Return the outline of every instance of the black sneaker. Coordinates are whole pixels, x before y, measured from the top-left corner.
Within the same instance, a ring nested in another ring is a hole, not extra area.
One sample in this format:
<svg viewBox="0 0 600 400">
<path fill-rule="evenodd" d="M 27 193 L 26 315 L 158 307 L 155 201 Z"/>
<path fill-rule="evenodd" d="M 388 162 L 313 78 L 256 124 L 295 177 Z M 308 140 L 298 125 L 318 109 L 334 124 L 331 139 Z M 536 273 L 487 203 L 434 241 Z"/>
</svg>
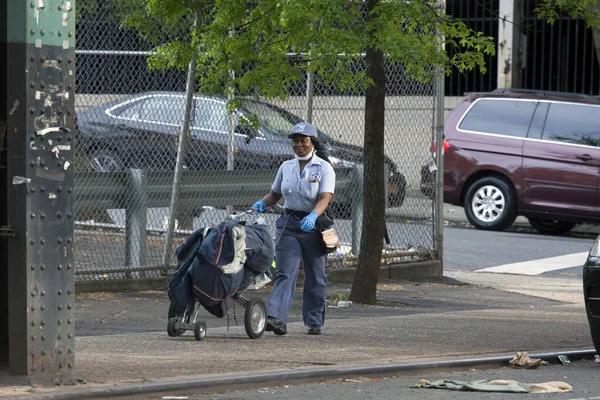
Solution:
<svg viewBox="0 0 600 400">
<path fill-rule="evenodd" d="M 322 333 L 321 330 L 322 329 L 321 326 L 317 325 L 311 325 L 308 329 L 308 334 L 315 335 L 319 335 Z"/>
<path fill-rule="evenodd" d="M 267 317 L 266 331 L 271 331 L 275 333 L 277 335 L 283 335 L 287 334 L 287 329 L 285 325 L 280 319 L 271 317 Z"/>
</svg>

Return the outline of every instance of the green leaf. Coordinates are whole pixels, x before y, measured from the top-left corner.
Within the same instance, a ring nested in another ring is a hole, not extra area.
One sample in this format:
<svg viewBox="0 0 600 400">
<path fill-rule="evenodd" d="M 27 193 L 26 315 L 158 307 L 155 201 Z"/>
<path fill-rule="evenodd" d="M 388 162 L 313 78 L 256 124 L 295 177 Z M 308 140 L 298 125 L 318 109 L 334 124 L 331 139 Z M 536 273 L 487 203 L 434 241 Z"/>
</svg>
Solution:
<svg viewBox="0 0 600 400">
<path fill-rule="evenodd" d="M 449 72 L 453 66 L 460 71 L 475 69 L 485 72 L 485 56 L 495 52 L 494 40 L 445 15 L 438 14 L 435 2 L 431 0 L 416 2 L 401 0 L 382 1 L 373 10 L 369 18 L 364 17 L 364 1 L 354 0 L 110 0 L 116 16 L 126 29 L 133 29 L 157 51 L 148 61 L 148 68 L 155 70 L 185 69 L 195 52 L 198 60 L 198 91 L 206 94 L 225 95 L 232 89 L 235 96 L 260 96 L 271 99 L 287 97 L 289 86 L 304 80 L 308 71 L 315 71 L 323 83 L 332 85 L 342 90 L 364 89 L 371 84 L 362 65 L 365 49 L 372 47 L 385 53 L 391 62 L 404 64 L 407 78 L 428 81 L 434 79 L 435 65 Z M 440 34 L 446 47 L 453 50 L 452 57 L 440 46 Z M 201 16 L 196 27 L 193 22 L 196 15 Z"/>
</svg>

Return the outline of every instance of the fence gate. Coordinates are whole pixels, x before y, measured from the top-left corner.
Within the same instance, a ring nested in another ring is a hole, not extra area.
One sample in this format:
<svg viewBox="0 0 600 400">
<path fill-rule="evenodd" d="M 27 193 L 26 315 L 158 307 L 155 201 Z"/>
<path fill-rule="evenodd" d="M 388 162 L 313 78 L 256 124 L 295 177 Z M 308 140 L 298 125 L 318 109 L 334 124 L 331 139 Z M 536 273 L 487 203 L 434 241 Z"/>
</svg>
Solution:
<svg viewBox="0 0 600 400">
<path fill-rule="evenodd" d="M 73 169 L 74 88 L 75 2 L 71 1 L 32 0 L 28 1 L 9 1 L 7 7 L 0 10 L 2 33 L 3 67 L 6 78 L 1 81 L 0 142 L 1 225 L 0 280 L 2 297 L 0 313 L 1 365 L 14 374 L 29 375 L 41 382 L 63 382 L 69 379 L 74 361 L 74 320 L 73 215 Z"/>
</svg>

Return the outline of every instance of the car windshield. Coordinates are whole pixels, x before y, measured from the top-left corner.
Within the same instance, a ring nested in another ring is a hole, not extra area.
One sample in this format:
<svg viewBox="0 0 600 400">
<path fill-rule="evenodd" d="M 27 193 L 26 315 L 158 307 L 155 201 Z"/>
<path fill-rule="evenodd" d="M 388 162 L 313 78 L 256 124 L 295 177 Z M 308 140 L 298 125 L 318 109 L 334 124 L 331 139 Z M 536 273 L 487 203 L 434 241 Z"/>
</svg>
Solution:
<svg viewBox="0 0 600 400">
<path fill-rule="evenodd" d="M 261 125 L 275 135 L 286 137 L 291 131 L 294 125 L 303 121 L 301 118 L 279 107 L 262 102 L 253 101 L 249 101 L 243 104 L 244 112 L 257 119 Z M 320 131 L 318 131 L 319 138 L 327 140 L 327 136 Z"/>
</svg>

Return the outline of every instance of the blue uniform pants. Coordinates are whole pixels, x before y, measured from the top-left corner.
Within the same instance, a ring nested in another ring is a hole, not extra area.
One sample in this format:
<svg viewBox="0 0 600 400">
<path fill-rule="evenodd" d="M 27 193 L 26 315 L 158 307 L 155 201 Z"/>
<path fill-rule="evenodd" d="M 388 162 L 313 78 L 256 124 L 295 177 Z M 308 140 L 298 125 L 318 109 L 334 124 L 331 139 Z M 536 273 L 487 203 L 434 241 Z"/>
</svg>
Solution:
<svg viewBox="0 0 600 400">
<path fill-rule="evenodd" d="M 303 319 L 306 326 L 316 325 L 320 326 L 324 324 L 326 305 L 325 291 L 326 287 L 326 276 L 325 272 L 326 256 L 323 252 L 321 234 L 317 229 L 307 232 L 302 231 L 300 225 L 301 219 L 284 213 L 276 222 L 277 231 L 275 239 L 276 245 L 275 251 L 276 271 L 276 276 L 273 290 L 269 297 L 267 305 L 267 316 L 280 319 L 283 323 L 287 325 L 288 314 L 291 307 L 298 275 L 300 260 L 303 260 L 304 278 L 303 305 Z"/>
</svg>

